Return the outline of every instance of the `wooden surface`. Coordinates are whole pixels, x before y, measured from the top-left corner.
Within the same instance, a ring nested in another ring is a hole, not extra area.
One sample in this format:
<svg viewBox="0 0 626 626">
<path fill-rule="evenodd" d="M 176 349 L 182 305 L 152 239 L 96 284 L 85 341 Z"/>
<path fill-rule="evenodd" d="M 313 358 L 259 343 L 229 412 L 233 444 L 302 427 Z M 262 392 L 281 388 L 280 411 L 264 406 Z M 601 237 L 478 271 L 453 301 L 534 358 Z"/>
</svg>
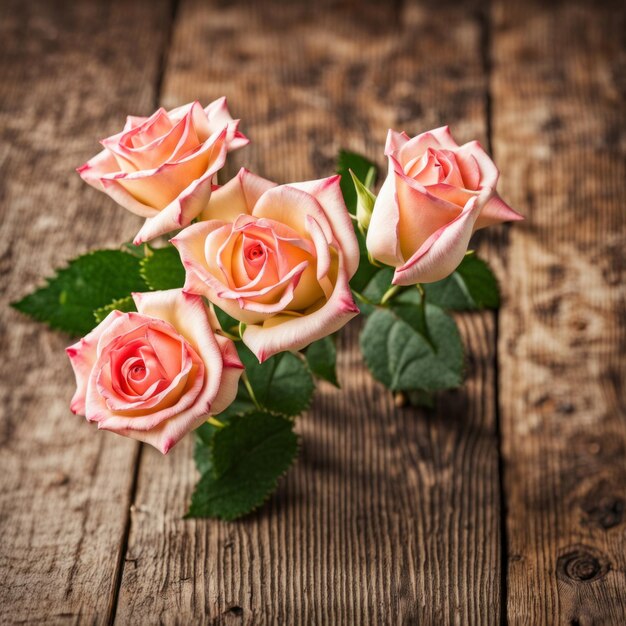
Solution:
<svg viewBox="0 0 626 626">
<path fill-rule="evenodd" d="M 88 2 L 5 0 L 0 7 L 0 200 L 2 206 L 0 368 L 0 623 L 449 624 L 626 624 L 626 424 L 624 416 L 624 256 L 626 216 L 624 11 L 619 3 L 439 2 L 244 2 L 137 0 Z M 234 157 L 231 174 L 241 164 L 280 183 L 328 175 L 340 146 L 365 153 L 383 165 L 382 150 L 388 126 L 414 133 L 448 122 L 460 141 L 478 138 L 491 148 L 502 172 L 501 192 L 528 220 L 476 238 L 500 276 L 505 298 L 500 312 L 458 316 L 468 350 L 468 381 L 462 390 L 442 396 L 435 412 L 400 409 L 363 368 L 356 345 L 356 327 L 342 335 L 340 360 L 341 392 L 322 384 L 312 409 L 298 423 L 304 442 L 298 462 L 265 508 L 240 523 L 182 519 L 196 476 L 189 437 L 166 457 L 115 435 L 98 433 L 68 411 L 73 379 L 61 349 L 70 341 L 35 324 L 5 307 L 76 253 L 130 239 L 139 221 L 81 182 L 72 170 L 97 151 L 96 138 L 116 132 L 127 113 L 148 114 L 159 104 L 170 107 L 198 98 L 205 103 L 224 93 L 253 143 Z"/>
<path fill-rule="evenodd" d="M 626 419 L 624 411 L 626 396 L 625 267 L 626 185 L 624 85 L 626 64 L 624 12 L 601 2 L 592 12 L 573 2 L 548 10 L 539 3 L 530 12 L 527 5 L 494 7 L 492 94 L 494 152 L 504 173 L 502 191 L 528 217 L 525 226 L 511 229 L 507 255 L 510 300 L 500 313 L 499 337 L 502 443 L 507 516 L 508 560 L 508 615 L 511 623 L 626 624 Z"/>
</svg>

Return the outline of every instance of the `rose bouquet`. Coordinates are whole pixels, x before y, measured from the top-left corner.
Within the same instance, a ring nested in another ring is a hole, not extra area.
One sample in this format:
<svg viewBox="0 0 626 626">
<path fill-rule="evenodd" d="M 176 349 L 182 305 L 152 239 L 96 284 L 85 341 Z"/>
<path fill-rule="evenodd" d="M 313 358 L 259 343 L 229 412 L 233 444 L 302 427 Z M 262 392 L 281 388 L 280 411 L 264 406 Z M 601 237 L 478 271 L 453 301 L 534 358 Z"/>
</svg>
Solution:
<svg viewBox="0 0 626 626">
<path fill-rule="evenodd" d="M 195 461 L 201 476 L 190 503 L 189 516 L 234 519 L 262 505 L 296 457 L 298 443 L 293 419 L 308 408 L 318 378 L 337 385 L 335 333 L 360 312 L 366 317 L 359 342 L 366 362 L 374 377 L 408 403 L 431 405 L 437 392 L 462 384 L 463 351 L 458 329 L 447 311 L 497 307 L 499 298 L 496 280 L 487 265 L 467 249 L 474 230 L 502 222 L 521 219 L 496 193 L 498 169 L 476 141 L 458 146 L 446 127 L 411 137 L 390 129 L 387 140 L 388 173 L 376 198 L 373 191 L 378 173 L 374 164 L 357 154 L 340 152 L 337 174 L 321 180 L 276 184 L 244 169 L 222 186 L 217 179 L 229 152 L 248 144 L 222 98 L 204 108 L 197 102 L 168 111 L 160 109 L 147 118 L 129 116 L 122 132 L 102 141 L 103 150 L 78 170 L 81 178 L 145 220 L 131 244 L 78 257 L 37 290 L 13 305 L 19 310 L 82 339 L 66 349 L 78 384 L 70 409 L 104 429 L 151 444 L 165 454 L 190 431 L 196 431 Z"/>
</svg>

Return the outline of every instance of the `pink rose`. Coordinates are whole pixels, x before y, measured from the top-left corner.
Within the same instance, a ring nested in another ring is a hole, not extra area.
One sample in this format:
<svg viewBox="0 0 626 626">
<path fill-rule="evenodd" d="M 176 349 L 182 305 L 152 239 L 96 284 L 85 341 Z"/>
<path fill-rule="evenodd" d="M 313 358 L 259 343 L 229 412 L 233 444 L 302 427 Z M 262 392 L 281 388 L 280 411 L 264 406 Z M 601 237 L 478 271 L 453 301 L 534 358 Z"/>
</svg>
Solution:
<svg viewBox="0 0 626 626">
<path fill-rule="evenodd" d="M 207 208 L 201 215 L 202 221 L 183 230 L 171 242 L 177 247 L 186 270 L 185 291 L 203 295 L 223 310 L 246 325 L 242 339 L 261 361 L 283 350 L 297 350 L 337 330 L 358 313 L 348 284 L 359 264 L 359 247 L 340 189 L 338 176 L 320 180 L 278 186 L 243 169 L 236 177 L 214 192 Z"/>
<path fill-rule="evenodd" d="M 407 285 L 440 280 L 453 272 L 462 260 L 467 250 L 470 238 L 475 230 L 502 222 L 524 219 L 500 199 L 495 190 L 499 174 L 495 165 L 476 140 L 459 147 L 450 134 L 448 127 L 442 127 L 419 135 L 411 139 L 404 133 L 389 130 L 385 152 L 388 157 L 389 167 L 388 175 L 376 200 L 367 236 L 367 247 L 371 255 L 380 262 L 396 267 L 392 284 Z"/>
<path fill-rule="evenodd" d="M 105 149 L 77 170 L 86 182 L 108 194 L 122 206 L 147 220 L 133 242 L 138 245 L 161 235 L 188 225 L 206 206 L 211 194 L 214 175 L 224 164 L 227 151 L 241 147 L 248 143 L 248 139 L 238 131 L 238 120 L 232 120 L 224 97 L 203 109 L 197 101 L 174 109 L 168 112 L 161 108 L 148 118 L 129 116 L 122 132 L 101 141 Z"/>
<path fill-rule="evenodd" d="M 217 327 L 201 298 L 178 290 L 133 294 L 138 313 L 114 311 L 83 339 L 67 349 L 77 381 L 77 390 L 72 400 L 71 410 L 98 424 L 100 428 L 149 443 L 165 454 L 187 433 L 201 425 L 209 414 L 218 414 L 234 401 L 242 366 L 232 341 L 214 332 Z"/>
</svg>

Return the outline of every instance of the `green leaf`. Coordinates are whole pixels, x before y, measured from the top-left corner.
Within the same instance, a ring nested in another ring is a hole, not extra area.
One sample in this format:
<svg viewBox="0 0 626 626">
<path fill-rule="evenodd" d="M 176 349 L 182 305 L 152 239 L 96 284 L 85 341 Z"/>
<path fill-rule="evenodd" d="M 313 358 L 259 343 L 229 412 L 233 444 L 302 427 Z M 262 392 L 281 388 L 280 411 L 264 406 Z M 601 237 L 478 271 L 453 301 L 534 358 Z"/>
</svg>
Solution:
<svg viewBox="0 0 626 626">
<path fill-rule="evenodd" d="M 233 417 L 229 423 L 214 434 L 210 445 L 212 452 L 212 466 L 202 476 L 195 489 L 187 517 L 215 517 L 226 520 L 232 520 L 249 513 L 265 502 L 277 486 L 278 480 L 292 464 L 297 454 L 298 439 L 293 430 L 293 421 L 261 411 L 250 415 Z"/>
<path fill-rule="evenodd" d="M 372 187 L 375 182 L 377 171 L 376 165 L 368 159 L 358 154 L 341 149 L 338 155 L 336 171 L 341 175 L 340 185 L 346 206 L 351 214 L 356 214 L 357 200 L 357 193 L 354 186 L 350 172 L 351 169 L 355 177 L 368 187 Z"/>
<path fill-rule="evenodd" d="M 185 270 L 177 250 L 174 246 L 170 245 L 162 248 L 150 249 L 150 254 L 146 255 L 141 261 L 141 274 L 148 286 L 153 290 L 164 290 L 182 288 L 185 281 Z"/>
<path fill-rule="evenodd" d="M 13 307 L 39 321 L 47 323 L 50 327 L 65 331 L 73 335 L 84 335 L 94 327 L 94 310 L 107 305 L 117 299 L 125 298 L 132 292 L 146 291 L 146 285 L 140 274 L 140 258 L 119 250 L 98 250 L 73 259 L 66 268 L 59 270 L 55 276 L 47 280 L 47 284 L 19 301 L 12 303 Z"/>
<path fill-rule="evenodd" d="M 355 215 L 357 210 L 357 198 L 356 181 L 363 183 L 365 191 L 371 189 L 375 182 L 377 171 L 376 165 L 364 157 L 355 153 L 341 150 L 338 156 L 336 172 L 342 175 L 340 183 L 342 192 L 346 206 L 351 214 Z M 359 294 L 380 268 L 370 262 L 366 245 L 365 236 L 360 228 L 354 228 L 359 246 L 360 256 L 358 268 L 350 282 L 350 287 Z"/>
<path fill-rule="evenodd" d="M 213 465 L 212 453 L 211 446 L 214 434 L 220 429 L 206 422 L 199 427 L 195 432 L 194 459 L 197 468 L 201 475 L 212 469 Z"/>
<path fill-rule="evenodd" d="M 257 410 L 257 407 L 251 399 L 242 380 L 240 379 L 236 398 L 225 411 L 216 416 L 222 422 L 230 420 L 234 416 L 240 416 Z"/>
<path fill-rule="evenodd" d="M 239 321 L 234 318 L 224 311 L 215 305 L 216 304 L 210 303 L 217 317 L 221 327 L 224 332 L 228 334 L 233 336 L 238 337 L 239 333 Z"/>
<path fill-rule="evenodd" d="M 137 310 L 133 299 L 130 295 L 123 298 L 117 299 L 107 305 L 98 308 L 93 313 L 96 323 L 102 322 L 112 311 L 117 310 L 124 312 L 129 312 Z"/>
<path fill-rule="evenodd" d="M 254 392 L 254 398 L 261 408 L 270 412 L 290 417 L 298 415 L 309 407 L 315 387 L 311 373 L 303 360 L 291 352 L 284 352 L 270 358 L 260 364 L 252 352 L 242 343 L 238 341 L 237 346 L 240 358 L 246 369 L 245 373 Z"/>
<path fill-rule="evenodd" d="M 360 293 L 374 276 L 379 272 L 381 268 L 372 264 L 369 260 L 365 237 L 357 227 L 355 232 L 359 246 L 359 251 L 360 255 L 359 260 L 359 264 L 357 270 L 350 281 L 351 288 L 358 293 Z"/>
<path fill-rule="evenodd" d="M 309 368 L 314 375 L 327 381 L 339 388 L 340 386 L 338 382 L 336 370 L 336 358 L 337 354 L 334 336 L 328 336 L 311 344 L 304 352 Z"/>
<path fill-rule="evenodd" d="M 426 304 L 425 315 L 428 332 L 428 338 L 420 330 L 420 308 L 405 302 L 398 307 L 394 302 L 391 308 L 377 309 L 367 320 L 360 337 L 361 348 L 368 366 L 375 378 L 392 390 L 418 390 L 432 391 L 457 387 L 462 383 L 463 363 L 463 349 L 459 333 L 454 320 L 438 307 Z"/>
<path fill-rule="evenodd" d="M 150 252 L 150 247 L 148 243 L 137 246 L 130 241 L 122 244 L 120 249 L 125 252 L 140 259 L 146 257 Z"/>
<path fill-rule="evenodd" d="M 390 267 L 384 267 L 378 269 L 361 291 L 362 296 L 372 303 L 379 305 L 383 297 L 391 287 L 391 283 L 394 273 L 394 268 Z"/>
<path fill-rule="evenodd" d="M 423 285 L 428 301 L 450 310 L 470 310 L 486 308 L 497 308 L 500 303 L 499 290 L 497 280 L 487 263 L 474 254 L 470 254 L 465 256 L 462 262 L 453 274 L 440 281 Z"/>
</svg>

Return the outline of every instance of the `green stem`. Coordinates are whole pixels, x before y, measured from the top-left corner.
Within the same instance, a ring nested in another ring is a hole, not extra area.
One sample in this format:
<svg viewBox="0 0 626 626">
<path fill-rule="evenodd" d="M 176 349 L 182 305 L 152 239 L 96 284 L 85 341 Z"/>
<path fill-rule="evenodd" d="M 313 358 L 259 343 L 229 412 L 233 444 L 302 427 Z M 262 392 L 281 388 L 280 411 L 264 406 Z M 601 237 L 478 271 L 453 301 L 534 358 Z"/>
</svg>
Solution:
<svg viewBox="0 0 626 626">
<path fill-rule="evenodd" d="M 256 408 L 260 410 L 261 406 L 256 398 L 253 388 L 250 382 L 246 372 L 244 371 L 241 377 L 241 379 L 248 393 Z"/>
<path fill-rule="evenodd" d="M 207 419 L 207 423 L 218 428 L 222 428 L 226 425 L 225 424 L 216 418 L 212 416 L 211 416 Z"/>
<path fill-rule="evenodd" d="M 396 295 L 401 288 L 399 285 L 392 285 L 385 293 L 382 298 L 380 302 L 381 305 L 383 306 L 392 298 Z"/>
</svg>

